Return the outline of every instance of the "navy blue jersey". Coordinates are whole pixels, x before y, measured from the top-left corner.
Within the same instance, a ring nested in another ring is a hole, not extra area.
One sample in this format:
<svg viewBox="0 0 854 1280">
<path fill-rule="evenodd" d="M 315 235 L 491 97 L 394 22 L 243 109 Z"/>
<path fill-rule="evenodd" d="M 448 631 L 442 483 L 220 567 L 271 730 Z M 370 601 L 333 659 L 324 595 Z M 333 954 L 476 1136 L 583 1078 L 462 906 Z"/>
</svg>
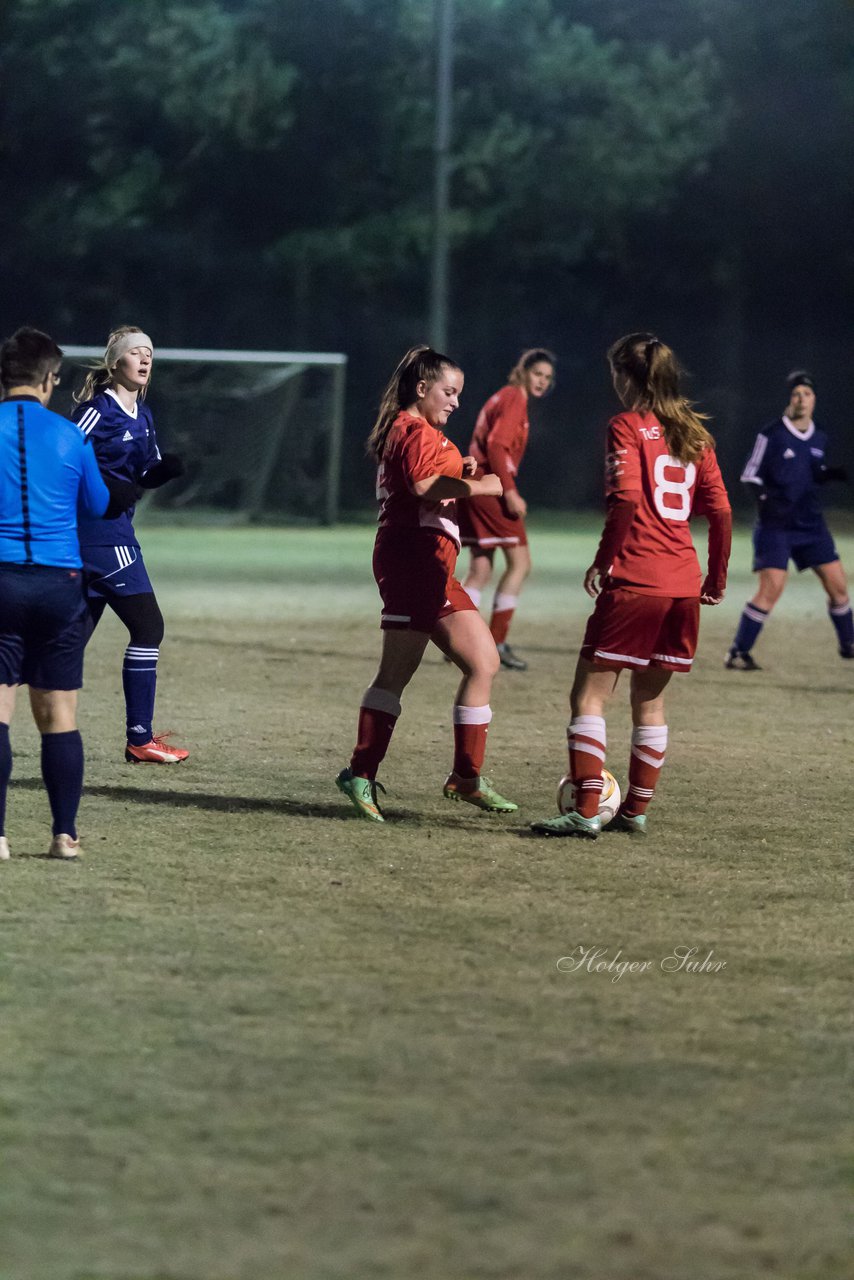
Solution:
<svg viewBox="0 0 854 1280">
<path fill-rule="evenodd" d="M 109 504 L 109 493 L 101 476 L 94 453 L 73 423 L 43 407 L 37 399 L 27 396 L 0 402 L 0 562 L 80 569 L 81 559 L 77 528 L 79 512 L 84 511 L 91 523 L 97 523 Z"/>
<path fill-rule="evenodd" d="M 110 391 L 102 391 L 91 400 L 81 403 L 72 415 L 87 441 L 91 442 L 99 466 L 104 473 L 135 484 L 160 460 L 151 412 L 144 402 L 137 400 L 134 414 L 129 413 Z M 81 513 L 79 528 L 81 546 L 138 546 L 132 523 L 134 507 L 112 520 L 92 520 Z"/>
<path fill-rule="evenodd" d="M 820 488 L 826 465 L 827 435 L 811 422 L 805 432 L 798 431 L 785 416 L 760 431 L 741 478 L 743 482 L 756 486 L 758 490 L 758 521 L 761 526 L 791 529 L 812 529 L 823 523 Z"/>
</svg>

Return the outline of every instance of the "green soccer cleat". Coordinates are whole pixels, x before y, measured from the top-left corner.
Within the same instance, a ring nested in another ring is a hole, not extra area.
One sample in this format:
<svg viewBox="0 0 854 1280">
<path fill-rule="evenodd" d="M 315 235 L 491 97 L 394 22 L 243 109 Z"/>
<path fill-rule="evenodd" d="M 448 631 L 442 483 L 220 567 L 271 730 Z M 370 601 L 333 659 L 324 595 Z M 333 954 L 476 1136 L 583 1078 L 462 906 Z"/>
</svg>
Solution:
<svg viewBox="0 0 854 1280">
<path fill-rule="evenodd" d="M 601 818 L 597 815 L 588 819 L 573 810 L 553 818 L 530 824 L 530 829 L 535 833 L 548 836 L 573 837 L 592 839 L 597 839 L 602 829 Z"/>
<path fill-rule="evenodd" d="M 385 790 L 374 780 L 354 776 L 349 768 L 344 768 L 336 778 L 336 787 L 350 799 L 360 818 L 367 821 L 383 823 L 385 820 L 377 802 L 377 790 Z"/>
<path fill-rule="evenodd" d="M 631 815 L 619 812 L 608 825 L 606 830 L 640 836 L 647 836 L 647 815 Z"/>
<path fill-rule="evenodd" d="M 506 799 L 495 791 L 490 780 L 482 776 L 471 779 L 462 779 L 452 772 L 445 781 L 443 795 L 450 800 L 466 802 L 486 812 L 499 813 L 512 813 L 518 811 L 518 805 Z"/>
</svg>

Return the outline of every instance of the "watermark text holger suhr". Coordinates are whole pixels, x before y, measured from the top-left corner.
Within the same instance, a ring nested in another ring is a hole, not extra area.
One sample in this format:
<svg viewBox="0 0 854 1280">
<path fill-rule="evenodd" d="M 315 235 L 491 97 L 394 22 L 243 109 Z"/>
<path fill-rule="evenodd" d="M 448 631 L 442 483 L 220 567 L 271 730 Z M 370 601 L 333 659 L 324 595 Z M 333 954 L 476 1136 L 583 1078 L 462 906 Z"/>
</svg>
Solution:
<svg viewBox="0 0 854 1280">
<path fill-rule="evenodd" d="M 614 984 L 627 974 L 643 974 L 658 969 L 666 973 L 680 973 L 698 975 L 721 973 L 727 966 L 727 962 L 715 957 L 714 950 L 684 945 L 675 946 L 668 954 L 657 959 L 625 959 L 621 947 L 611 956 L 609 948 L 579 945 L 569 954 L 557 959 L 557 968 L 561 973 L 580 974 L 606 974 Z"/>
</svg>

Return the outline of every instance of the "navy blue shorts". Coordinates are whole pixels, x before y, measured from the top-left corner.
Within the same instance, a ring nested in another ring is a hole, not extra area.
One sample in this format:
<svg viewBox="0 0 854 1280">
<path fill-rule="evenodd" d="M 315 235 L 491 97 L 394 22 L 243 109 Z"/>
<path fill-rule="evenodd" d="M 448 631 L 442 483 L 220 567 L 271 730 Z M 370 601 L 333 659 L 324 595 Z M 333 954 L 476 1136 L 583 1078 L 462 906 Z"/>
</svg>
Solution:
<svg viewBox="0 0 854 1280">
<path fill-rule="evenodd" d="M 832 537 L 824 522 L 808 530 L 788 530 L 756 526 L 753 535 L 754 557 L 752 570 L 757 571 L 767 568 L 787 570 L 790 558 L 799 571 L 836 561 L 839 556 Z"/>
<path fill-rule="evenodd" d="M 87 596 L 108 599 L 112 596 L 129 596 L 154 592 L 139 548 L 132 546 L 89 546 L 81 548 Z"/>
<path fill-rule="evenodd" d="M 0 683 L 10 685 L 27 684 L 34 688 L 51 691 L 79 689 L 82 685 L 83 657 L 89 626 L 81 570 L 33 565 L 0 564 Z"/>
</svg>

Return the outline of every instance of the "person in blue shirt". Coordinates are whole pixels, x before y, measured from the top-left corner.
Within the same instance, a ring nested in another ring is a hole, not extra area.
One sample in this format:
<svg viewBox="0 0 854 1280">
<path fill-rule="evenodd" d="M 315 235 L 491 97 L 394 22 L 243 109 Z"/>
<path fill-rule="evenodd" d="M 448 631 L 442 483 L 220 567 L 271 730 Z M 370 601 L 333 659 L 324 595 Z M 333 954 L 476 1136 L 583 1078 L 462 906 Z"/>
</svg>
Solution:
<svg viewBox="0 0 854 1280">
<path fill-rule="evenodd" d="M 51 337 L 33 328 L 21 328 L 0 347 L 0 382 L 5 396 L 0 404 L 0 860 L 10 857 L 5 828 L 6 795 L 13 764 L 9 731 L 19 684 L 28 684 L 32 712 L 41 736 L 41 769 L 53 817 L 53 835 L 48 856 L 72 860 L 80 854 L 76 820 L 82 789 L 84 761 L 82 740 L 76 724 L 77 693 L 82 684 L 83 656 L 88 630 L 77 529 L 78 507 L 92 520 L 116 515 L 133 500 L 133 486 L 104 483 L 92 449 L 72 423 L 46 408 L 58 379 L 63 353 Z"/>
<path fill-rule="evenodd" d="M 789 402 L 783 416 L 759 432 L 741 479 L 755 489 L 759 509 L 753 536 L 755 572 L 759 572 L 759 588 L 744 609 L 725 663 L 726 669 L 760 670 L 751 651 L 770 613 L 784 591 L 790 559 L 799 571 L 811 567 L 827 592 L 829 616 L 835 630 L 840 657 L 854 659 L 854 622 L 844 569 L 822 512 L 821 487 L 829 480 L 848 479 L 843 468 L 826 465 L 827 435 L 812 421 L 816 398 L 814 379 L 805 371 L 794 371 L 787 380 Z"/>
<path fill-rule="evenodd" d="M 92 630 L 108 604 L 129 631 L 129 641 L 124 653 L 122 677 L 126 708 L 126 760 L 131 763 L 173 764 L 185 760 L 190 752 L 167 742 L 169 734 L 154 732 L 153 723 L 158 658 L 165 627 L 135 533 L 132 508 L 113 520 L 98 520 L 81 514 L 79 532 Z M 147 489 L 154 488 L 183 473 L 183 466 L 175 454 L 160 455 L 151 412 L 145 402 L 153 364 L 153 342 L 140 328 L 125 325 L 111 332 L 103 360 L 88 373 L 72 418 L 92 447 L 103 475 Z"/>
</svg>

